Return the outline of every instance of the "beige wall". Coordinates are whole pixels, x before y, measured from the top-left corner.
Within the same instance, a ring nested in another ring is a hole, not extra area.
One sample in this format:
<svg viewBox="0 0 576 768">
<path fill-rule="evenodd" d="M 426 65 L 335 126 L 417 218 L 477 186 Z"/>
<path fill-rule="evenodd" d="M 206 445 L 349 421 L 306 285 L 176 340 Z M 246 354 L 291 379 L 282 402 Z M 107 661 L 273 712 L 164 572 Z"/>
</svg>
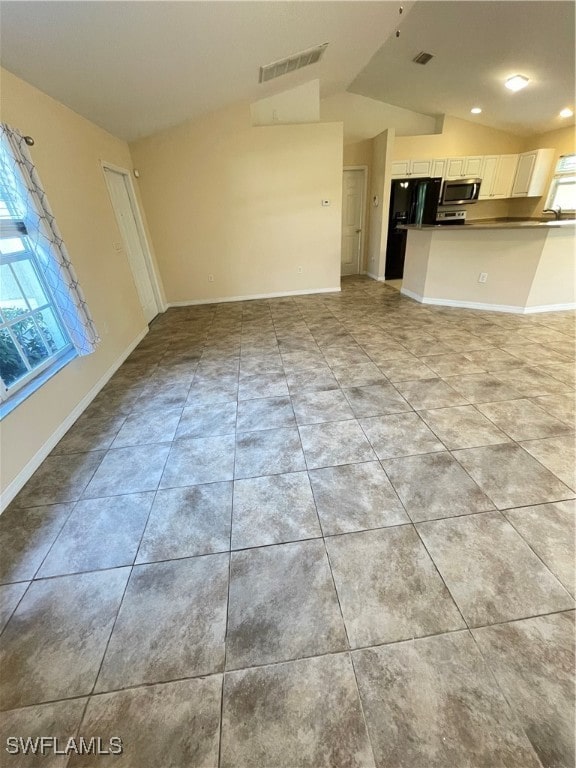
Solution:
<svg viewBox="0 0 576 768">
<path fill-rule="evenodd" d="M 371 185 L 369 197 L 370 217 L 367 272 L 373 276 L 384 279 L 391 186 L 388 181 L 386 172 L 391 160 L 395 138 L 394 129 L 387 129 L 372 140 L 372 168 Z M 374 205 L 372 200 L 376 197 L 379 205 Z"/>
<path fill-rule="evenodd" d="M 237 105 L 192 123 L 187 123 L 131 145 L 135 167 L 140 171 L 140 185 L 168 302 L 181 303 L 274 294 L 339 289 L 340 279 L 340 260 L 342 185 L 342 124 L 336 123 L 251 128 L 249 105 Z M 330 207 L 321 207 L 322 198 L 330 200 Z"/>
<path fill-rule="evenodd" d="M 575 302 L 574 229 L 570 227 L 559 228 L 473 229 L 457 228 L 445 229 L 409 230 L 402 290 L 412 295 L 441 303 L 472 304 L 519 308 L 548 307 L 566 308 Z M 480 272 L 487 272 L 487 283 L 479 283 L 478 279 Z"/>
<path fill-rule="evenodd" d="M 547 183 L 545 189 L 545 193 L 542 197 L 518 199 L 511 201 L 510 210 L 510 215 L 517 217 L 538 218 L 542 217 L 542 211 L 546 206 L 546 201 L 549 187 L 553 177 L 556 164 L 560 155 L 576 153 L 576 134 L 574 126 L 569 126 L 564 128 L 525 139 L 522 151 L 543 148 L 555 148 L 556 152 Z"/>
<path fill-rule="evenodd" d="M 113 242 L 121 240 L 108 195 L 100 161 L 105 160 L 122 167 L 131 168 L 131 157 L 127 145 L 13 75 L 1 70 L 1 116 L 3 121 L 34 137 L 35 143 L 31 153 L 45 188 L 102 340 L 94 354 L 74 360 L 7 416 L 1 423 L 2 488 L 18 483 L 17 477 L 43 448 L 72 412 L 146 327 L 126 256 L 113 250 Z"/>
</svg>

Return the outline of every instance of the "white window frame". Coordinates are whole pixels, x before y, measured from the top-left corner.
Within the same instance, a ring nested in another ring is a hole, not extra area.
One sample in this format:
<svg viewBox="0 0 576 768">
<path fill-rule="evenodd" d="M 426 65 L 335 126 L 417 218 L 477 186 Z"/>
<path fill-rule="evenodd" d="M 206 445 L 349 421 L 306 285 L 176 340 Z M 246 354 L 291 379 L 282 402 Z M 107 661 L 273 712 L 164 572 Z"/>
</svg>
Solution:
<svg viewBox="0 0 576 768">
<path fill-rule="evenodd" d="M 558 161 L 548 194 L 545 207 L 548 209 L 556 209 L 560 206 L 555 205 L 555 199 L 558 189 L 562 184 L 573 183 L 576 185 L 576 154 L 562 155 Z M 576 208 L 562 208 L 562 213 L 576 214 Z"/>
</svg>

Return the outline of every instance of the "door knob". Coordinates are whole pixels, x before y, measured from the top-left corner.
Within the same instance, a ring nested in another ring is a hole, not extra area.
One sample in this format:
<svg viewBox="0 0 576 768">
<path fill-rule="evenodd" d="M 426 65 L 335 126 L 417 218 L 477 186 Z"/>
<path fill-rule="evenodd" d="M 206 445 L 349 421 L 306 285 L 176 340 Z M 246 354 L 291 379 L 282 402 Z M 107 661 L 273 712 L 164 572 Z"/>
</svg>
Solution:
<svg viewBox="0 0 576 768">
<path fill-rule="evenodd" d="M 361 233 L 362 230 L 360 229 L 356 229 L 356 233 Z"/>
</svg>

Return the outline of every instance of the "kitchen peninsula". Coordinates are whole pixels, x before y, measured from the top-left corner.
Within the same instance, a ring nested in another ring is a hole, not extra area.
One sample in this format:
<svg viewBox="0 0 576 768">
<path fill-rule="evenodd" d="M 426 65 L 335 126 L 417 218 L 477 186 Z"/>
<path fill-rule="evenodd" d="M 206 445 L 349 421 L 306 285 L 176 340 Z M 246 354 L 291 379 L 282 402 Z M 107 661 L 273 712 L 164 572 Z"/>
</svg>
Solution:
<svg viewBox="0 0 576 768">
<path fill-rule="evenodd" d="M 541 312 L 576 308 L 575 221 L 493 220 L 452 226 L 430 225 L 406 225 L 407 241 L 402 293 L 422 303 L 520 313 Z"/>
</svg>

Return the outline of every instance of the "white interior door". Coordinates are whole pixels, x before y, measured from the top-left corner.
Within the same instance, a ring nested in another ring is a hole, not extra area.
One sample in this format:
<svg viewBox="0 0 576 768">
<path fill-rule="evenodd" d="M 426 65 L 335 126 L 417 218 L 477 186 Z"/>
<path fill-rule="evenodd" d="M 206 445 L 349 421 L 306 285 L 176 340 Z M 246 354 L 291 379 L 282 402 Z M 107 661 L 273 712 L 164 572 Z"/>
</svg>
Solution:
<svg viewBox="0 0 576 768">
<path fill-rule="evenodd" d="M 135 217 L 129 192 L 127 187 L 128 181 L 125 174 L 104 166 L 105 176 L 113 207 L 130 265 L 145 318 L 148 323 L 158 314 L 158 308 L 148 268 L 146 255 L 143 249 L 138 223 Z"/>
<path fill-rule="evenodd" d="M 360 264 L 364 203 L 365 173 L 363 169 L 344 170 L 343 177 L 342 233 L 341 248 L 341 275 L 347 275 L 358 274 L 360 270 Z"/>
</svg>

